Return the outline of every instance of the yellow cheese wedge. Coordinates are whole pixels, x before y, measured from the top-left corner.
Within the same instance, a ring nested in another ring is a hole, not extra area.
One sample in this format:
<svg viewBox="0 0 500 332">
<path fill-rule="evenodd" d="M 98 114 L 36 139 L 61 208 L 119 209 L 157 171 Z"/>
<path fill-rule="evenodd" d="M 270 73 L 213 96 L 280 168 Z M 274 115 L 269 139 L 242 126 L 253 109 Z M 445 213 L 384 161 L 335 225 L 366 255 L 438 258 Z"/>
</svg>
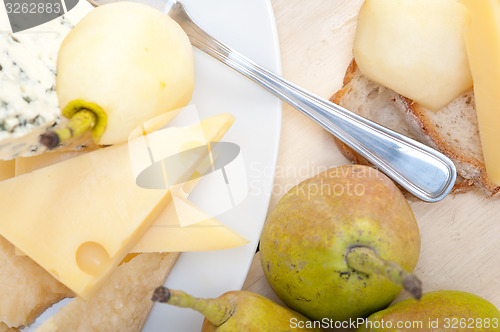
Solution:
<svg viewBox="0 0 500 332">
<path fill-rule="evenodd" d="M 13 159 L 11 160 L 0 160 L 0 181 L 2 181 L 10 178 L 14 176 L 15 172 L 15 160 Z"/>
<path fill-rule="evenodd" d="M 179 197 L 175 206 L 171 201 L 156 219 L 151 227 L 131 251 L 131 253 L 152 252 L 180 252 L 217 250 L 237 247 L 249 243 L 246 239 L 213 217 L 208 215 L 184 197 Z M 67 152 L 50 152 L 30 157 L 17 157 L 16 162 L 16 172 L 17 176 L 67 160 L 90 151 L 84 150 L 80 152 L 71 151 Z M 204 221 L 187 227 L 181 227 L 177 214 L 182 214 L 185 218 Z M 194 181 L 190 181 L 191 187 L 183 185 L 183 193 L 188 194 L 194 189 Z M 231 123 L 223 123 L 224 128 L 221 128 L 224 132 L 228 130 Z M 27 255 L 16 247 L 16 254 L 22 256 Z M 130 253 L 124 260 L 129 260 L 135 256 Z"/>
<path fill-rule="evenodd" d="M 81 297 L 85 298 L 89 297 L 139 240 L 166 206 L 171 199 L 166 190 L 143 189 L 136 185 L 130 161 L 128 144 L 96 150 L 86 154 L 0 183 L 0 208 L 4 211 L 0 220 L 0 233 L 17 247 Z M 232 124 L 235 118 L 228 114 L 223 114 L 203 120 L 201 125 L 208 140 L 219 140 L 227 129 L 221 130 L 227 123 Z M 192 174 L 204 156 L 200 156 L 199 160 L 189 160 L 190 165 L 186 165 L 186 174 Z M 179 132 L 178 139 L 190 139 L 190 129 Z"/>
<path fill-rule="evenodd" d="M 0 223 L 0 234 L 73 291 L 84 298 L 89 297 L 125 256 L 145 232 L 166 205 L 170 197 L 165 190 L 149 190 L 138 187 L 135 183 L 129 164 L 128 146 L 126 144 L 98 150 L 0 183 L 0 208 L 4 210 Z"/>
<path fill-rule="evenodd" d="M 11 161 L 8 173 L 6 169 L 3 173 L 2 168 L 3 163 L 0 162 L 0 178 L 1 180 L 2 173 L 11 177 L 16 176 L 22 175 L 73 158 L 95 150 L 101 147 L 92 144 L 90 147 L 83 149 L 62 149 L 50 151 L 38 155 L 27 157 L 18 157 Z M 178 115 L 182 109 L 177 109 L 156 117 L 147 121 L 143 126 L 145 134 L 149 134 L 157 130 L 166 125 Z M 26 254 L 16 247 L 15 250 L 16 255 L 25 256 Z M 14 170 L 14 160 L 15 162 L 15 173 Z M 125 257 L 125 260 L 130 258 Z"/>
<path fill-rule="evenodd" d="M 182 192 L 175 192 L 175 190 L 171 190 L 171 195 L 177 195 L 176 205 L 171 202 L 162 212 L 148 231 L 141 239 L 131 252 L 135 253 L 142 252 L 175 252 L 202 251 L 226 249 L 241 246 L 250 242 L 233 230 L 225 225 L 215 218 L 207 214 L 187 199 L 187 193 L 188 195 L 195 186 L 183 186 Z M 181 227 L 178 215 L 181 215 L 185 218 L 192 220 L 201 220 L 203 221 L 187 226 Z M 187 183 L 193 185 L 197 181 L 191 181 Z"/>
<path fill-rule="evenodd" d="M 498 146 L 500 139 L 500 16 L 500 3 L 496 0 L 460 0 L 468 9 L 471 18 L 470 25 L 465 33 L 466 46 L 473 79 L 476 108 L 478 120 L 483 153 L 488 177 L 495 183 L 500 185 L 500 150 Z"/>
<path fill-rule="evenodd" d="M 131 251 L 135 253 L 140 252 L 172 252 L 179 251 L 183 252 L 192 251 L 218 250 L 236 247 L 247 244 L 249 241 L 216 219 L 209 215 L 187 200 L 188 195 L 194 188 L 201 178 L 194 174 L 193 175 L 194 180 L 176 185 L 171 188 L 171 194 L 177 197 L 176 204 L 171 203 L 162 212 L 148 231 L 141 239 L 137 245 Z M 209 161 L 206 160 L 197 168 L 201 174 L 206 174 L 207 170 L 212 167 L 213 159 Z M 232 121 L 227 121 L 227 123 L 219 128 L 219 139 L 206 141 L 217 142 L 232 125 Z M 180 215 L 189 220 L 200 220 L 200 222 L 187 226 L 181 226 L 178 216 Z M 216 130 L 217 125 L 214 121 L 211 125 L 208 122 L 203 126 L 204 136 L 208 138 L 207 128 L 213 126 L 213 130 Z M 182 163 L 182 158 L 180 158 L 178 163 Z"/>
<path fill-rule="evenodd" d="M 179 198 L 178 203 L 184 202 L 184 204 L 175 206 L 171 202 L 160 214 L 151 227 L 131 251 L 131 253 L 150 252 L 175 252 L 202 251 L 226 249 L 246 245 L 249 241 L 219 221 L 198 208 L 185 198 Z M 20 157 L 16 159 L 16 172 L 17 176 L 73 158 L 88 151 L 84 150 L 80 152 L 70 151 L 50 152 L 30 157 Z M 233 122 L 230 116 L 224 121 L 205 122 L 204 127 L 209 135 L 212 132 L 218 132 L 217 137 L 212 138 L 212 142 L 218 141 L 227 131 Z M 178 213 L 189 219 L 204 221 L 185 227 L 181 227 L 178 217 Z M 183 185 L 183 193 L 189 194 L 194 188 L 195 181 L 188 181 L 189 186 Z M 15 254 L 26 255 L 17 248 Z M 151 126 L 145 125 L 148 129 L 145 133 L 150 133 Z M 127 256 L 125 260 L 132 258 Z M 155 130 L 159 126 L 154 126 Z"/>
</svg>

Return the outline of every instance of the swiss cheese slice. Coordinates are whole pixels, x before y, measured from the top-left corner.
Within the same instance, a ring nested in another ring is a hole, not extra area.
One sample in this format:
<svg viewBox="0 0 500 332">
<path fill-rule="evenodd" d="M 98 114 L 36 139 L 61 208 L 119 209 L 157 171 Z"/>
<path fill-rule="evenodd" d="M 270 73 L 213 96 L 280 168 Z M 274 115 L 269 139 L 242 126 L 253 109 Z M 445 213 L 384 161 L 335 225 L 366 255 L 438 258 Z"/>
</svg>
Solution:
<svg viewBox="0 0 500 332">
<path fill-rule="evenodd" d="M 217 250 L 241 246 L 249 243 L 246 239 L 236 232 L 200 209 L 186 198 L 201 178 L 194 175 L 196 179 L 172 186 L 171 194 L 177 196 L 177 203 L 170 202 L 136 246 L 132 250 L 132 252 L 177 252 Z M 207 118 L 203 126 L 203 134 L 208 142 L 218 142 L 233 123 L 234 119 L 229 118 L 223 123 L 217 123 L 214 118 Z M 181 226 L 178 215 L 191 220 L 200 220 L 200 222 L 187 226 Z M 211 165 L 206 160 L 197 167 L 203 175 Z M 220 133 L 215 137 L 210 138 L 211 131 Z"/>
<path fill-rule="evenodd" d="M 500 150 L 498 146 L 500 139 L 500 110 L 499 106 L 500 86 L 500 5 L 498 0 L 460 0 L 469 10 L 471 20 L 469 28 L 465 31 L 466 46 L 473 78 L 475 101 L 482 147 L 488 177 L 495 183 L 500 185 Z"/>
<path fill-rule="evenodd" d="M 166 205 L 170 197 L 165 190 L 150 190 L 137 187 L 130 167 L 128 146 L 124 144 L 94 151 L 86 154 L 0 183 L 0 208 L 5 210 L 0 221 L 0 234 L 77 294 L 85 298 L 91 295 L 131 249 Z"/>
<path fill-rule="evenodd" d="M 225 225 L 215 218 L 207 214 L 187 199 L 187 194 L 194 188 L 185 188 L 181 194 L 171 190 L 171 195 L 177 195 L 177 200 L 176 204 L 171 203 L 165 208 L 145 235 L 141 238 L 139 242 L 132 250 L 133 253 L 144 252 L 177 252 L 202 251 L 226 249 L 241 246 L 250 242 L 233 230 Z M 203 220 L 199 222 L 188 226 L 181 226 L 178 216 L 180 215 L 191 220 Z"/>
<path fill-rule="evenodd" d="M 0 221 L 0 233 L 23 252 L 34 260 L 81 297 L 88 298 L 140 239 L 172 198 L 166 190 L 144 189 L 136 185 L 131 166 L 128 144 L 124 144 L 97 150 L 0 183 L 0 194 L 4 199 L 0 200 L 0 205 L 5 211 Z M 227 113 L 202 120 L 201 125 L 208 141 L 219 140 L 235 119 Z M 204 156 L 186 162 L 185 175 L 192 174 Z M 189 140 L 191 132 L 189 128 L 179 132 L 177 139 Z"/>
<path fill-rule="evenodd" d="M 151 227 L 131 251 L 131 253 L 150 252 L 177 252 L 202 251 L 226 249 L 241 246 L 249 243 L 246 239 L 236 232 L 200 209 L 184 197 L 178 197 L 178 203 L 184 202 L 175 206 L 171 201 L 156 219 Z M 20 157 L 16 159 L 16 175 L 20 175 L 73 158 L 87 150 L 79 152 L 72 151 L 50 152 L 31 157 Z M 225 121 L 217 121 L 216 117 L 213 122 L 205 121 L 204 128 L 208 136 L 212 132 L 218 132 L 217 137 L 213 137 L 212 142 L 219 141 L 233 123 L 231 117 L 227 117 Z M 181 228 L 178 216 L 179 214 L 194 220 L 202 220 L 201 222 Z M 189 194 L 194 188 L 193 181 L 189 181 L 190 186 L 183 185 L 182 193 L 176 195 Z M 17 254 L 24 255 L 18 249 Z"/>
</svg>

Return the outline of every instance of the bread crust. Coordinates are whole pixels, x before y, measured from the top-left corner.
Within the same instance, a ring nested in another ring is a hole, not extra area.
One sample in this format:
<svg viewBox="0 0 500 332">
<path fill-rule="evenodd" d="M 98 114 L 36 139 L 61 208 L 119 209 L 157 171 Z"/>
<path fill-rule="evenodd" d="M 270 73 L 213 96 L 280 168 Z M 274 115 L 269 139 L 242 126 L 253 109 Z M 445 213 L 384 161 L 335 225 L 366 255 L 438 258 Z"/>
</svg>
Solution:
<svg viewBox="0 0 500 332">
<path fill-rule="evenodd" d="M 404 131 L 409 131 L 415 139 L 443 153 L 453 161 L 457 168 L 457 180 L 451 192 L 456 193 L 466 192 L 477 187 L 488 197 L 498 196 L 500 192 L 500 187 L 492 182 L 487 176 L 481 150 L 475 112 L 473 94 L 472 90 L 464 92 L 456 101 L 457 107 L 462 107 L 460 111 L 466 113 L 460 121 L 472 120 L 467 123 L 474 127 L 469 129 L 477 136 L 470 149 L 474 152 L 466 151 L 461 148 L 460 144 L 447 135 L 443 127 L 447 123 L 439 123 L 432 118 L 437 114 L 391 90 L 383 97 L 395 105 L 398 110 L 404 114 L 407 128 L 399 128 L 402 126 L 391 128 L 408 136 Z M 362 76 L 353 59 L 346 72 L 343 83 L 343 87 L 330 98 L 331 101 L 356 113 L 356 109 L 349 97 L 355 93 L 359 93 L 360 88 L 355 85 L 355 80 Z M 365 164 L 370 164 L 367 160 L 339 140 L 335 138 L 335 142 L 343 155 L 354 163 Z M 377 84 L 371 81 L 370 84 Z"/>
</svg>

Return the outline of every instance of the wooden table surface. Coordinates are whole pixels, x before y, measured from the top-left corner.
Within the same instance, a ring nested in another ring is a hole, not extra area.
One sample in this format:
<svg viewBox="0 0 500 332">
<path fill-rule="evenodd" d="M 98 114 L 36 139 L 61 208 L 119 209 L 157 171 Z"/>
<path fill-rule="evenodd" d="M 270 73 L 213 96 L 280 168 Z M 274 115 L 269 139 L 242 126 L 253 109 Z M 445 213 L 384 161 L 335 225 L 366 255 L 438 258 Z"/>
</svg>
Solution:
<svg viewBox="0 0 500 332">
<path fill-rule="evenodd" d="M 422 239 L 421 255 L 415 273 L 422 280 L 425 292 L 449 289 L 467 291 L 486 298 L 500 309 L 500 199 L 492 200 L 486 199 L 477 191 L 464 194 L 450 195 L 440 202 L 431 204 L 411 199 L 410 203 L 418 222 Z M 280 42 L 283 77 L 324 98 L 328 98 L 341 87 L 344 72 L 352 58 L 352 46 L 356 24 L 357 14 L 363 0 L 338 0 L 334 1 L 314 0 L 271 0 L 275 15 Z M 295 184 L 328 168 L 349 163 L 339 152 L 329 134 L 312 121 L 287 104 L 283 104 L 282 134 L 274 188 L 269 210 L 273 208 L 282 195 Z M 281 303 L 265 279 L 257 252 L 243 288 L 260 294 Z M 409 297 L 403 291 L 396 301 Z"/>
</svg>

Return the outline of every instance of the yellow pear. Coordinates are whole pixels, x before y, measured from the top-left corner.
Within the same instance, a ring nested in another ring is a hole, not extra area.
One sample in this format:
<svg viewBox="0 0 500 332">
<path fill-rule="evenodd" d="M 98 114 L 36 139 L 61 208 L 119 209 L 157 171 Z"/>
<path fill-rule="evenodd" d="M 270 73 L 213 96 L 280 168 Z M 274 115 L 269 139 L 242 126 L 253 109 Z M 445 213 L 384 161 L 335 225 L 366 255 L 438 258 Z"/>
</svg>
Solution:
<svg viewBox="0 0 500 332">
<path fill-rule="evenodd" d="M 367 319 L 364 326 L 358 328 L 358 332 L 367 331 L 432 331 L 436 332 L 443 331 L 500 331 L 500 311 L 492 304 L 486 300 L 480 297 L 470 293 L 458 291 L 435 291 L 423 295 L 420 301 L 409 299 L 393 305 L 386 309 L 373 314 Z"/>
<path fill-rule="evenodd" d="M 246 291 L 231 291 L 226 293 L 215 299 L 210 299 L 196 298 L 182 291 L 169 289 L 164 287 L 158 287 L 155 291 L 153 297 L 153 301 L 171 304 L 179 307 L 190 308 L 199 312 L 205 316 L 202 328 L 202 332 L 222 332 L 226 331 L 231 332 L 262 332 L 267 331 L 272 332 L 289 331 L 293 330 L 302 331 L 321 331 L 319 322 L 314 323 L 302 315 L 287 308 L 283 307 L 272 301 L 264 297 L 254 293 Z"/>
<path fill-rule="evenodd" d="M 50 147 L 54 147 L 87 131 L 92 131 L 94 140 L 101 146 L 126 142 L 131 131 L 146 121 L 168 111 L 187 105 L 191 98 L 194 85 L 194 70 L 192 48 L 188 37 L 179 25 L 167 15 L 151 7 L 141 3 L 121 1 L 100 6 L 94 9 L 77 24 L 64 40 L 58 54 L 56 89 L 60 107 L 64 116 L 71 119 L 67 127 L 59 129 L 42 136 L 41 142 Z"/>
<path fill-rule="evenodd" d="M 464 6 L 455 0 L 366 0 L 359 13 L 353 52 L 357 63 L 362 73 L 371 79 L 431 109 L 439 110 L 463 92 L 472 87 L 472 77 L 467 56 L 463 33 L 469 22 L 469 16 Z"/>
</svg>

